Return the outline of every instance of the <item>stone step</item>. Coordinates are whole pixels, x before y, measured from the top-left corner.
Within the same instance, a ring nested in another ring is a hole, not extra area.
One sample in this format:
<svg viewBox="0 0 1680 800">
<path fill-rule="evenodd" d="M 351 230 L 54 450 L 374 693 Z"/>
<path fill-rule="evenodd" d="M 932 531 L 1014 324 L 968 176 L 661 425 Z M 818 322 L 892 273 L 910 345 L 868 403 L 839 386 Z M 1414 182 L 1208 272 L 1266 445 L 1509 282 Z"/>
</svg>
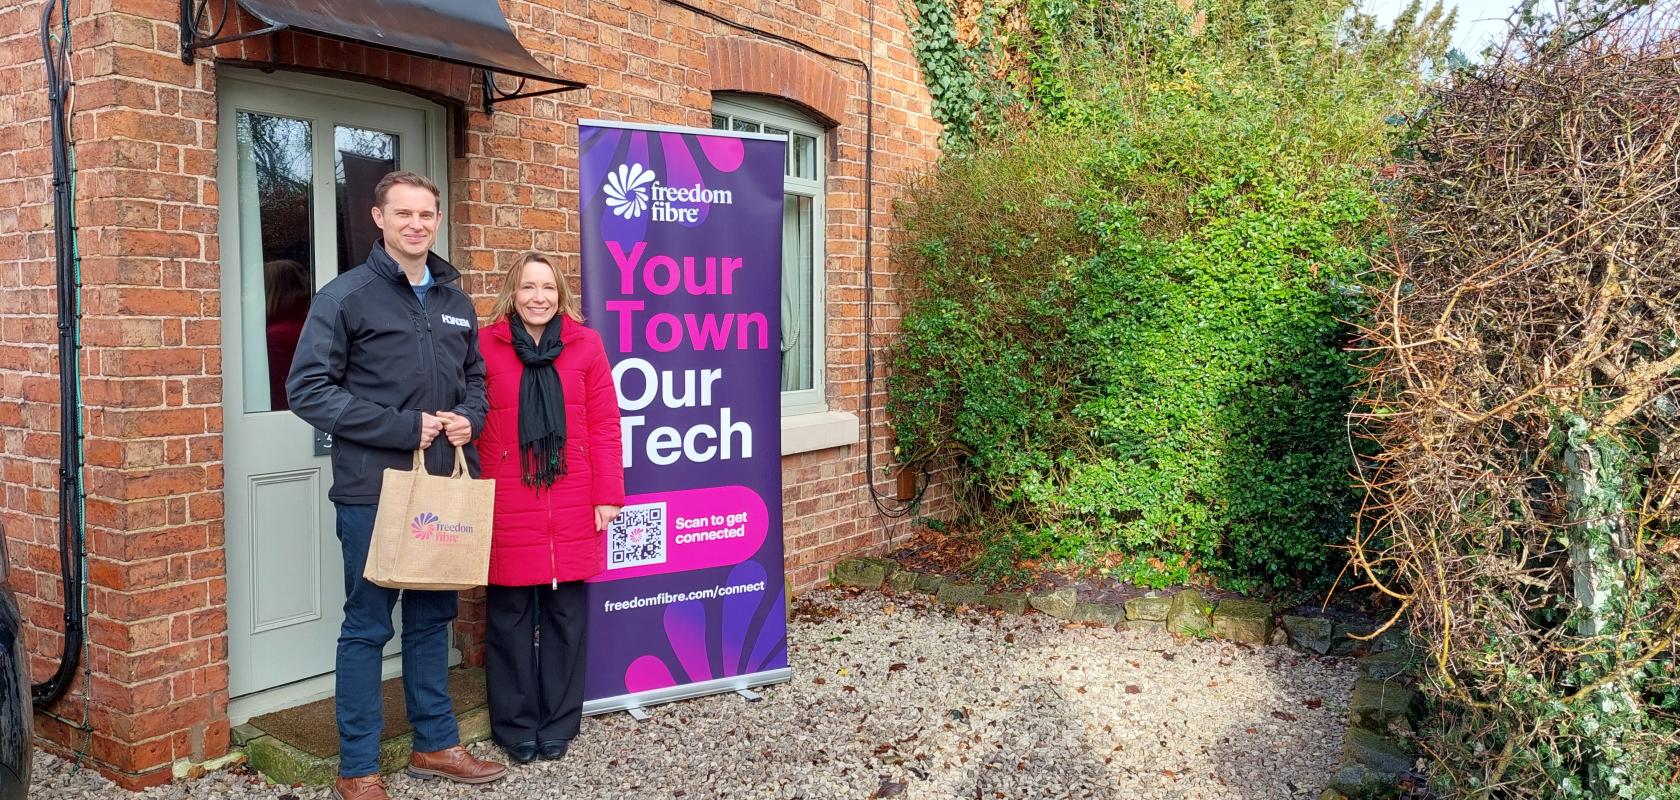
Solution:
<svg viewBox="0 0 1680 800">
<path fill-rule="evenodd" d="M 278 784 L 328 785 L 338 776 L 338 737 L 332 697 L 253 718 L 234 730 L 234 741 L 246 751 L 250 765 Z M 463 744 L 489 739 L 490 730 L 483 670 L 473 668 L 451 669 L 448 684 Z M 412 730 L 408 724 L 400 676 L 382 682 L 384 725 L 380 747 L 380 771 L 389 774 L 405 767 L 412 748 Z"/>
</svg>

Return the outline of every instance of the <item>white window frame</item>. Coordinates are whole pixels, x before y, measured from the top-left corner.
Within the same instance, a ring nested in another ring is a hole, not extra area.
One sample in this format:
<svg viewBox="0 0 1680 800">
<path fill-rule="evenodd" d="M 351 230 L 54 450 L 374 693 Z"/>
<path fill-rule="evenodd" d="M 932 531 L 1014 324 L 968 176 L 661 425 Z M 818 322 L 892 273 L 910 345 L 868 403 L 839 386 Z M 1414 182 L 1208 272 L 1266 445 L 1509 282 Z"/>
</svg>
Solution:
<svg viewBox="0 0 1680 800">
<path fill-rule="evenodd" d="M 816 178 L 793 177 L 791 169 L 784 169 L 784 193 L 809 198 L 812 202 L 813 223 L 812 326 L 812 389 L 782 391 L 781 408 L 784 417 L 828 411 L 826 396 L 826 222 L 827 132 L 819 125 L 783 104 L 758 98 L 731 95 L 714 97 L 712 113 L 734 119 L 740 119 L 810 136 L 816 141 Z M 787 159 L 793 159 L 791 139 Z"/>
</svg>

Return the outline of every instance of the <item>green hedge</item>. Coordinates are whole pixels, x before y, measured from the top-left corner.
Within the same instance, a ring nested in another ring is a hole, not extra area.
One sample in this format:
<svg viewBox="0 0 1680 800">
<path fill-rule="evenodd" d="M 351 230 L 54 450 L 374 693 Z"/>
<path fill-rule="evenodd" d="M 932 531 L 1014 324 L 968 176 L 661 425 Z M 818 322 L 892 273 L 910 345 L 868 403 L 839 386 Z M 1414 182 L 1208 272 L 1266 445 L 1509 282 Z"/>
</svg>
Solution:
<svg viewBox="0 0 1680 800">
<path fill-rule="evenodd" d="M 1364 47 L 1336 43 L 1344 5 L 1236 3 L 1215 7 L 1200 34 L 1171 1 L 1078 7 L 1054 56 L 1068 79 L 1049 96 L 1054 109 L 945 161 L 902 210 L 905 230 L 896 252 L 911 283 L 911 298 L 891 364 L 890 402 L 901 462 L 956 457 L 963 499 L 1001 562 L 1022 557 L 1099 561 L 1142 583 L 1169 584 L 1206 570 L 1233 587 L 1315 583 L 1349 526 L 1351 458 L 1345 424 L 1355 372 L 1345 348 L 1359 306 L 1356 285 L 1375 238 L 1371 168 L 1392 144 L 1384 116 L 1411 92 L 1417 52 L 1436 40 L 1428 25 L 1393 36 L 1369 29 Z M 1026 93 L 1044 85 L 1043 51 L 1023 59 Z"/>
</svg>

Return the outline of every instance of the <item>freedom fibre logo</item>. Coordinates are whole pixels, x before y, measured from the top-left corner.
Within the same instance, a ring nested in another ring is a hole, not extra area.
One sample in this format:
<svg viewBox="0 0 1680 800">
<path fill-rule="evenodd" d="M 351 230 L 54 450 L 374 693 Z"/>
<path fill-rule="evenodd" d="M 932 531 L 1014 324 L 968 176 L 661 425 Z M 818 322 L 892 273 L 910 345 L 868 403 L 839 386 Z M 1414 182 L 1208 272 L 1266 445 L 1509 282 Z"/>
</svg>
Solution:
<svg viewBox="0 0 1680 800">
<path fill-rule="evenodd" d="M 411 533 L 415 539 L 443 543 L 458 543 L 462 535 L 470 535 L 475 532 L 472 525 L 445 523 L 435 514 L 428 511 L 414 517 L 411 526 Z"/>
<path fill-rule="evenodd" d="M 649 192 L 648 185 L 656 180 L 655 174 L 640 164 L 623 164 L 609 174 L 604 189 L 607 199 L 607 204 L 613 213 L 627 219 L 639 218 L 649 208 Z"/>
<path fill-rule="evenodd" d="M 696 180 L 692 186 L 669 186 L 659 183 L 655 172 L 638 163 L 629 163 L 620 165 L 608 174 L 603 190 L 607 197 L 606 203 L 612 213 L 626 219 L 637 219 L 649 212 L 651 221 L 696 224 L 702 221 L 702 207 L 709 205 L 729 205 L 733 203 L 732 190 L 706 188 Z"/>
</svg>

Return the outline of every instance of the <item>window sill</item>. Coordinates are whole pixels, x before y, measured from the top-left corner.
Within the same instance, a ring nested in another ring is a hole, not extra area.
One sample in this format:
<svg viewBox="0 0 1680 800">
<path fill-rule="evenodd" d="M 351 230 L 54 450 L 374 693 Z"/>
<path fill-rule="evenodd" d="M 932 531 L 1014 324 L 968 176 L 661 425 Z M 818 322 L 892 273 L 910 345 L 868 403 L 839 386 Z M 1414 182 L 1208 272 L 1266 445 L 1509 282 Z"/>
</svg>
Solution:
<svg viewBox="0 0 1680 800">
<path fill-rule="evenodd" d="M 852 445 L 859 441 L 859 421 L 856 414 L 834 411 L 785 415 L 781 423 L 781 452 L 782 456 Z"/>
</svg>

